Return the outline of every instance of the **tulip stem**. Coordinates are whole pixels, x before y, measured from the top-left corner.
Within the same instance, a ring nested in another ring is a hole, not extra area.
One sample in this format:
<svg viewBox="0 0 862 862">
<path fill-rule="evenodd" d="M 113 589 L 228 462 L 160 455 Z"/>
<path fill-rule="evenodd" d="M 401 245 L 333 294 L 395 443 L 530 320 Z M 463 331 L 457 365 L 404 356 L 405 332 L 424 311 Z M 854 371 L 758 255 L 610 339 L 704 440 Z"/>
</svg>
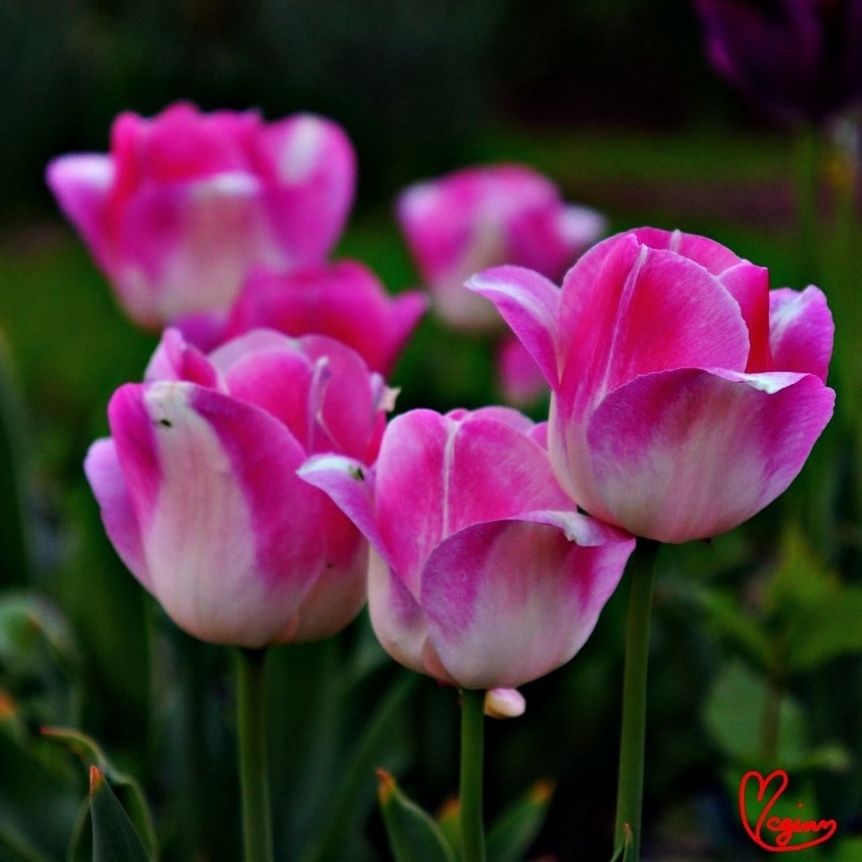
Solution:
<svg viewBox="0 0 862 862">
<path fill-rule="evenodd" d="M 264 675 L 266 651 L 262 649 L 241 649 L 237 649 L 237 716 L 239 743 L 239 764 L 242 799 L 244 862 L 273 862 L 273 853 L 266 736 L 265 696 Z"/>
<path fill-rule="evenodd" d="M 630 577 L 631 581 L 627 625 L 618 790 L 615 837 L 615 844 L 618 848 L 625 842 L 627 827 L 631 829 L 632 845 L 626 862 L 638 862 L 640 853 L 647 691 L 647 676 L 651 615 L 655 578 L 656 560 L 660 544 L 652 541 L 641 541 L 638 564 L 634 567 Z"/>
<path fill-rule="evenodd" d="M 483 817 L 483 760 L 484 712 L 485 692 L 481 690 L 462 690 L 461 760 L 460 781 L 460 816 L 463 862 L 485 862 L 486 856 Z"/>
</svg>

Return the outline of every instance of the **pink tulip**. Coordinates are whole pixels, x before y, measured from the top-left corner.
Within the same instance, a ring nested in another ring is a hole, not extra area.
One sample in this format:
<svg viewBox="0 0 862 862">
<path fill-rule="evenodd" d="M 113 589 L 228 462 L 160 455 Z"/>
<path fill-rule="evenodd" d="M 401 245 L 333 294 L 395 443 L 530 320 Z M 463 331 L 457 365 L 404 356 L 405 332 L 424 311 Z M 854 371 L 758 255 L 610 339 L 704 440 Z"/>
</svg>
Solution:
<svg viewBox="0 0 862 862">
<path fill-rule="evenodd" d="M 86 459 L 85 470 L 100 507 L 107 532 L 122 560 L 180 627 L 202 640 L 255 648 L 278 642 L 314 640 L 332 634 L 348 624 L 364 603 L 368 543 L 326 496 L 298 478 L 295 472 L 311 453 L 342 453 L 365 465 L 376 458 L 392 394 L 353 350 L 319 335 L 294 340 L 273 331 L 258 330 L 231 341 L 207 356 L 184 341 L 178 331 L 168 329 L 149 366 L 144 384 L 125 384 L 113 396 L 108 410 L 111 437 L 94 442 Z"/>
<path fill-rule="evenodd" d="M 463 290 L 463 283 L 476 272 L 496 265 L 513 264 L 532 268 L 552 279 L 558 279 L 583 251 L 599 239 L 605 229 L 605 219 L 591 208 L 564 204 L 555 185 L 540 174 L 524 166 L 506 164 L 464 169 L 435 180 L 414 185 L 401 194 L 397 207 L 399 221 L 421 275 L 434 296 L 438 312 L 451 326 L 467 331 L 496 331 L 500 326 L 499 316 L 488 302 Z M 522 405 L 530 403 L 547 390 L 541 375 L 512 339 L 502 347 L 498 360 L 499 387 L 510 404 Z"/>
<path fill-rule="evenodd" d="M 833 411 L 834 392 L 825 385 L 833 338 L 832 318 L 819 289 L 769 291 L 768 270 L 740 258 L 719 244 L 703 237 L 643 228 L 613 237 L 592 248 L 566 275 L 561 290 L 537 273 L 514 267 L 495 268 L 474 277 L 468 286 L 494 303 L 536 361 L 551 387 L 550 452 L 556 475 L 575 501 L 593 516 L 638 535 L 665 542 L 681 542 L 718 535 L 749 519 L 783 492 L 799 472 Z"/>
<path fill-rule="evenodd" d="M 489 331 L 499 327 L 499 317 L 491 305 L 461 289 L 467 278 L 482 269 L 504 263 L 527 266 L 557 279 L 582 251 L 598 239 L 604 229 L 604 219 L 592 209 L 564 204 L 554 183 L 524 166 L 506 164 L 463 169 L 436 180 L 413 185 L 402 193 L 397 204 L 398 219 L 421 275 L 433 294 L 440 314 L 450 325 L 469 331 Z"/>
<path fill-rule="evenodd" d="M 323 261 L 340 234 L 353 197 L 355 178 L 355 156 L 342 128 L 323 118 L 304 114 L 266 125 L 256 112 L 200 114 L 192 105 L 178 103 L 151 120 L 129 113 L 119 115 L 112 129 L 110 154 L 66 155 L 51 162 L 46 177 L 61 207 L 82 235 L 95 260 L 111 282 L 124 309 L 138 323 L 152 329 L 190 317 L 219 320 L 226 313 L 251 269 L 260 265 L 281 268 Z"/>
<path fill-rule="evenodd" d="M 377 277 L 362 264 L 351 260 L 332 264 L 323 264 L 299 268 L 287 273 L 258 271 L 249 278 L 232 310 L 226 329 L 227 338 L 260 326 L 267 326 L 293 336 L 314 333 L 332 337 L 356 350 L 374 370 L 388 374 L 426 307 L 425 297 L 416 290 L 390 299 Z"/>
<path fill-rule="evenodd" d="M 368 538 L 373 549 L 369 569 L 369 606 L 375 634 L 389 654 L 409 668 L 468 689 L 511 689 L 552 671 L 572 658 L 588 638 L 604 605 L 618 583 L 635 541 L 629 536 L 577 512 L 555 480 L 542 441 L 542 429 L 511 409 L 488 408 L 471 413 L 459 410 L 444 416 L 428 410 L 415 410 L 394 419 L 386 430 L 376 467 L 370 471 L 348 458 L 325 455 L 310 460 L 299 472 L 303 478 L 328 493 Z"/>
</svg>

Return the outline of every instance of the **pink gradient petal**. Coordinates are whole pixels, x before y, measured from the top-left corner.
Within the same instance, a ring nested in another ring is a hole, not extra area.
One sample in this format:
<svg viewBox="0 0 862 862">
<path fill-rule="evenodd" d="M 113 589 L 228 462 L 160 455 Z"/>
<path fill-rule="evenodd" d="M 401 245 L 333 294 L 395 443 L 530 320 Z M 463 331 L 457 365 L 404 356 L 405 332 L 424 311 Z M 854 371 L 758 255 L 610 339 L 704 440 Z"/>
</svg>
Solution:
<svg viewBox="0 0 862 862">
<path fill-rule="evenodd" d="M 165 332 L 145 371 L 144 380 L 151 383 L 160 380 L 186 381 L 212 388 L 223 388 L 223 384 L 218 373 L 205 355 L 193 345 L 188 343 L 178 329 L 168 328 Z"/>
<path fill-rule="evenodd" d="M 516 689 L 496 688 L 487 691 L 485 699 L 484 713 L 488 717 L 500 720 L 522 717 L 526 710 L 526 701 L 522 694 Z"/>
<path fill-rule="evenodd" d="M 422 569 L 433 548 L 452 533 L 476 523 L 510 517 L 525 511 L 572 505 L 553 477 L 546 454 L 541 446 L 507 423 L 479 416 L 455 420 L 427 410 L 414 410 L 395 418 L 388 426 L 376 467 L 377 478 L 375 516 L 381 538 L 392 559 L 394 567 L 414 596 L 418 596 Z"/>
<path fill-rule="evenodd" d="M 228 338 L 262 325 L 273 328 L 292 336 L 319 334 L 333 338 L 355 349 L 375 371 L 388 372 L 424 310 L 426 302 L 420 293 L 411 293 L 390 300 L 379 281 L 369 269 L 354 261 L 345 261 L 332 265 L 309 266 L 282 273 L 257 270 L 246 282 L 239 298 L 232 310 L 226 333 Z"/>
<path fill-rule="evenodd" d="M 310 114 L 298 114 L 264 128 L 257 142 L 256 156 L 258 168 L 266 183 L 266 196 L 269 218 L 279 245 L 294 265 L 301 265 L 320 262 L 329 253 L 343 230 L 354 197 L 356 178 L 356 157 L 348 137 L 339 125 L 322 117 Z"/>
<path fill-rule="evenodd" d="M 467 283 L 466 287 L 491 301 L 518 337 L 552 388 L 558 386 L 559 378 L 557 354 L 558 332 L 557 317 L 560 299 L 560 291 L 552 282 L 535 272 L 515 266 L 503 266 L 474 275 Z"/>
<path fill-rule="evenodd" d="M 422 606 L 426 613 L 431 641 L 442 665 L 459 685 L 469 689 L 514 688 L 542 676 L 570 660 L 591 634 L 601 610 L 619 582 L 635 540 L 610 541 L 585 547 L 578 544 L 578 533 L 594 533 L 586 517 L 569 512 L 567 519 L 574 531 L 569 535 L 558 527 L 537 521 L 511 520 L 470 526 L 445 540 L 432 553 L 422 575 Z"/>
<path fill-rule="evenodd" d="M 355 525 L 327 498 L 323 501 L 321 517 L 324 535 L 323 557 L 325 562 L 322 571 L 303 601 L 297 613 L 298 623 L 292 639 L 298 642 L 315 641 L 335 635 L 349 624 L 359 613 L 366 601 L 369 547 Z"/>
<path fill-rule="evenodd" d="M 592 515 L 620 525 L 636 535 L 672 543 L 707 538 L 726 532 L 756 514 L 783 492 L 800 471 L 815 442 L 832 415 L 835 394 L 815 376 L 791 373 L 744 374 L 721 370 L 679 369 L 640 377 L 608 396 L 591 417 L 588 433 L 589 453 L 594 480 L 579 488 L 579 501 Z"/>
<path fill-rule="evenodd" d="M 529 406 L 548 394 L 548 385 L 541 371 L 523 345 L 517 339 L 507 338 L 502 343 L 497 354 L 498 383 L 507 402 L 516 406 Z"/>
<path fill-rule="evenodd" d="M 185 630 L 204 640 L 253 647 L 291 639 L 297 626 L 296 613 L 321 570 L 321 497 L 294 475 L 304 456 L 302 450 L 284 426 L 264 412 L 216 392 L 187 383 L 163 382 L 121 388 L 110 404 L 110 420 L 120 462 L 139 521 L 153 592 L 170 616 Z"/>
<path fill-rule="evenodd" d="M 274 241 L 262 207 L 262 186 L 254 176 L 246 173 L 225 173 L 188 183 L 142 187 L 129 201 L 115 227 L 113 248 L 117 263 L 111 274 L 125 306 L 136 321 L 147 326 L 157 326 L 162 322 L 202 313 L 227 313 L 251 265 L 280 267 L 289 259 Z"/>
<path fill-rule="evenodd" d="M 46 172 L 46 181 L 65 214 L 81 234 L 88 245 L 97 263 L 104 268 L 110 266 L 110 245 L 108 240 L 107 201 L 114 178 L 115 169 L 110 157 L 98 154 L 77 154 L 57 158 L 50 163 Z"/>
<path fill-rule="evenodd" d="M 337 452 L 370 464 L 375 460 L 385 426 L 385 410 L 389 405 L 376 375 L 371 374 L 363 359 L 354 351 L 334 340 L 323 336 L 309 335 L 299 339 L 300 348 L 310 361 L 322 368 L 321 395 L 320 405 L 315 417 L 314 434 L 309 446 L 309 453 Z"/>
<path fill-rule="evenodd" d="M 133 574 L 149 591 L 152 587 L 142 543 L 141 530 L 122 472 L 114 443 L 111 439 L 100 439 L 93 443 L 88 452 L 84 465 L 86 476 L 99 505 L 103 522 L 108 536 L 121 559 Z"/>
<path fill-rule="evenodd" d="M 683 367 L 720 367 L 741 371 L 746 367 L 749 351 L 749 336 L 738 305 L 719 281 L 702 267 L 674 253 L 637 245 L 629 234 L 601 243 L 581 259 L 565 278 L 560 324 L 568 343 L 560 406 L 577 422 L 588 408 L 597 405 L 606 394 L 643 374 Z M 593 255 L 604 255 L 594 263 Z"/>
<path fill-rule="evenodd" d="M 834 324 L 824 293 L 816 287 L 810 286 L 801 292 L 783 288 L 770 292 L 770 337 L 775 368 L 780 370 L 814 374 L 825 382 L 832 353 L 834 336 Z"/>
<path fill-rule="evenodd" d="M 693 234 L 649 228 L 641 228 L 632 232 L 640 242 L 652 248 L 672 251 L 701 265 L 718 278 L 738 303 L 743 317 L 749 330 L 750 350 L 746 371 L 754 372 L 772 369 L 769 348 L 769 277 L 767 269 L 753 264 L 739 257 L 728 248 L 709 238 Z"/>
<path fill-rule="evenodd" d="M 327 494 L 364 535 L 378 554 L 391 568 L 392 560 L 375 519 L 374 503 L 375 473 L 360 462 L 342 455 L 316 455 L 308 460 L 297 470 L 300 478 Z"/>
<path fill-rule="evenodd" d="M 315 391 L 316 366 L 296 348 L 294 343 L 280 348 L 251 353 L 233 363 L 225 376 L 226 386 L 231 396 L 243 402 L 257 406 L 276 418 L 286 426 L 305 452 L 309 451 L 315 435 L 314 427 L 317 398 Z"/>
</svg>

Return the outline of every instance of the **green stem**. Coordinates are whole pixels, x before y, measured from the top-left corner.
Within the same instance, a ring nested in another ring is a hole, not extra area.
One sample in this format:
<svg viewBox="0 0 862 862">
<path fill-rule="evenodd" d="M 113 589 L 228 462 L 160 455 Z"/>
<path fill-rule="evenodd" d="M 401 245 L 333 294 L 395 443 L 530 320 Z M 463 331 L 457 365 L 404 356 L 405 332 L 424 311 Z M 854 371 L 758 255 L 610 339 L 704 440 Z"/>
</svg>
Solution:
<svg viewBox="0 0 862 862">
<path fill-rule="evenodd" d="M 462 690 L 461 760 L 460 782 L 461 836 L 464 862 L 485 862 L 486 856 L 483 817 L 483 760 L 484 710 L 485 692 L 481 690 Z"/>
<path fill-rule="evenodd" d="M 238 649 L 237 654 L 237 715 L 239 742 L 239 762 L 242 798 L 244 862 L 273 862 L 273 853 L 266 737 L 264 671 L 266 654 L 265 650 Z"/>
<path fill-rule="evenodd" d="M 649 541 L 640 543 L 639 564 L 632 570 L 627 626 L 618 791 L 615 838 L 617 848 L 625 841 L 626 825 L 630 827 L 633 839 L 629 862 L 638 862 L 640 849 L 646 715 L 647 675 L 651 615 L 658 543 Z"/>
</svg>

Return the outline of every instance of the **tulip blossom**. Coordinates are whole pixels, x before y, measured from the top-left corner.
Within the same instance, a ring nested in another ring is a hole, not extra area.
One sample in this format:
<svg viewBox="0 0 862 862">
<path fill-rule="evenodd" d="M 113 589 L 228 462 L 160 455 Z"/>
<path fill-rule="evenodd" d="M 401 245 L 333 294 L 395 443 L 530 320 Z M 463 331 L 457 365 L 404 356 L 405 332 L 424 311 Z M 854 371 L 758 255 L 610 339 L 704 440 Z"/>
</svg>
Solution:
<svg viewBox="0 0 862 862">
<path fill-rule="evenodd" d="M 321 264 L 300 268 L 284 273 L 258 271 L 249 278 L 231 312 L 224 335 L 230 337 L 260 326 L 266 326 L 293 336 L 313 333 L 329 336 L 355 349 L 373 370 L 388 374 L 426 307 L 426 300 L 420 292 L 414 290 L 390 299 L 377 277 L 366 267 L 356 261 L 343 261 L 333 264 Z"/>
<path fill-rule="evenodd" d="M 703 23 L 709 59 L 720 74 L 748 95 L 783 117 L 820 122 L 853 105 L 862 95 L 862 2 L 858 0 L 776 0 L 766 3 L 749 0 L 698 0 L 697 5 Z"/>
<path fill-rule="evenodd" d="M 108 412 L 111 437 L 94 443 L 84 465 L 109 537 L 126 565 L 180 627 L 202 640 L 248 647 L 321 638 L 340 630 L 354 617 L 364 603 L 368 547 L 359 532 L 326 496 L 297 477 L 296 471 L 312 453 L 341 453 L 367 465 L 376 457 L 392 394 L 354 351 L 326 337 L 308 336 L 295 340 L 270 330 L 257 330 L 230 341 L 208 356 L 183 341 L 178 331 L 168 329 L 148 368 L 144 384 L 124 384 L 112 397 Z"/>
<path fill-rule="evenodd" d="M 422 278 L 432 292 L 438 312 L 452 327 L 471 332 L 493 332 L 500 328 L 500 317 L 489 303 L 463 290 L 463 284 L 473 273 L 495 265 L 512 264 L 529 267 L 557 280 L 576 258 L 605 232 L 605 219 L 591 208 L 564 204 L 555 185 L 540 174 L 523 166 L 505 164 L 464 169 L 437 180 L 414 185 L 401 194 L 397 208 L 399 221 Z M 510 340 L 499 349 L 498 374 L 502 390 L 512 404 L 527 404 L 545 389 L 544 380 L 515 340 Z"/>
<path fill-rule="evenodd" d="M 124 310 L 140 325 L 154 329 L 190 318 L 201 334 L 222 320 L 252 268 L 262 266 L 281 268 L 317 263 L 325 258 L 342 230 L 353 197 L 355 180 L 355 156 L 346 135 L 335 123 L 313 115 L 298 115 L 273 123 L 264 123 L 256 112 L 200 114 L 192 105 L 179 103 L 150 120 L 131 113 L 121 114 L 113 124 L 110 154 L 78 154 L 59 157 L 48 167 L 47 180 L 61 207 L 84 238 L 96 262 L 109 279 Z"/>
<path fill-rule="evenodd" d="M 578 505 L 595 517 L 647 538 L 673 543 L 716 536 L 747 520 L 782 493 L 799 472 L 832 414 L 835 393 L 825 385 L 833 338 L 833 323 L 823 294 L 814 286 L 799 292 L 788 289 L 769 291 L 768 270 L 741 259 L 723 246 L 704 237 L 642 228 L 612 237 L 587 252 L 564 278 L 562 290 L 536 272 L 516 267 L 493 268 L 472 278 L 470 289 L 493 301 L 540 367 L 552 389 L 549 448 L 556 475 Z"/>
<path fill-rule="evenodd" d="M 370 541 L 369 606 L 374 631 L 388 653 L 406 667 L 467 689 L 511 689 L 548 673 L 569 660 L 587 640 L 604 605 L 618 583 L 635 542 L 629 535 L 578 513 L 554 477 L 542 440 L 543 427 L 506 408 L 488 408 L 471 413 L 461 410 L 443 416 L 430 410 L 414 410 L 392 420 L 385 433 L 375 468 L 369 471 L 350 458 L 326 455 L 309 460 L 299 475 L 331 496 Z"/>
</svg>

